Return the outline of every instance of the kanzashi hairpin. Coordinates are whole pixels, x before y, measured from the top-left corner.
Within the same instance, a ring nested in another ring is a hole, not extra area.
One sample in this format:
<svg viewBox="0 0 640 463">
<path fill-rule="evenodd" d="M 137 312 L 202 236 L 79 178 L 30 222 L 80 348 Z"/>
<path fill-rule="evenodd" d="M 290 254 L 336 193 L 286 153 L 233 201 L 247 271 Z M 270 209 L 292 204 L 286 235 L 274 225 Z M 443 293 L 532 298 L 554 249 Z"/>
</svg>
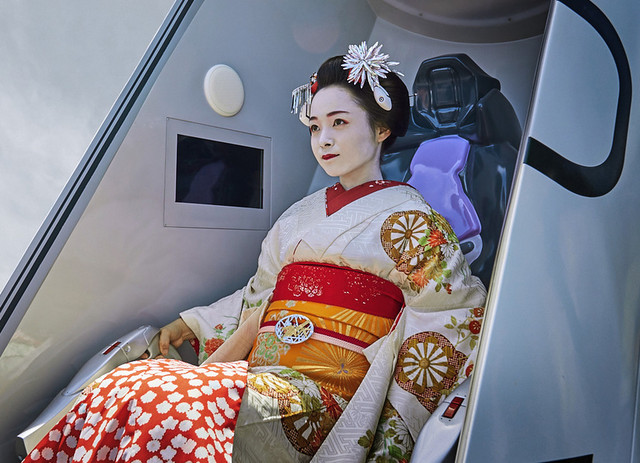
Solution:
<svg viewBox="0 0 640 463">
<path fill-rule="evenodd" d="M 398 62 L 388 61 L 389 55 L 380 52 L 383 45 L 377 42 L 372 46 L 368 48 L 366 42 L 363 41 L 360 45 L 350 45 L 348 53 L 345 55 L 342 67 L 349 71 L 348 82 L 353 83 L 355 85 L 359 84 L 362 89 L 366 81 L 372 90 L 377 103 L 382 108 L 388 111 L 392 109 L 392 102 L 387 92 L 379 83 L 379 78 L 385 78 L 388 72 L 391 72 L 390 67 L 399 64 Z M 403 75 L 397 71 L 396 74 Z"/>
<path fill-rule="evenodd" d="M 348 71 L 347 82 L 364 87 L 365 81 L 370 86 L 377 104 L 386 111 L 390 111 L 392 107 L 392 101 L 387 91 L 380 84 L 378 79 L 385 78 L 390 71 L 402 76 L 399 72 L 391 70 L 391 66 L 396 66 L 399 62 L 388 61 L 389 55 L 381 53 L 382 44 L 376 43 L 369 49 L 364 41 L 359 45 L 350 45 L 348 51 L 343 60 L 342 68 Z M 312 98 L 317 89 L 317 74 L 310 76 L 309 82 L 296 88 L 292 92 L 291 113 L 298 113 L 299 118 L 302 123 L 309 126 L 309 112 Z"/>
</svg>

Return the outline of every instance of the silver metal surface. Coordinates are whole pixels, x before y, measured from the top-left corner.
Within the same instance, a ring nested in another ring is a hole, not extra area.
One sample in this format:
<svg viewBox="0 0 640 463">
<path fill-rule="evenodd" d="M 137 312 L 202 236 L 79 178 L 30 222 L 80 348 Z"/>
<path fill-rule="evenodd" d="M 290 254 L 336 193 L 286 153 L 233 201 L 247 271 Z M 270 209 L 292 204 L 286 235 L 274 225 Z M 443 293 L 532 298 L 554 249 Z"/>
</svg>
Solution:
<svg viewBox="0 0 640 463">
<path fill-rule="evenodd" d="M 430 37 L 448 41 L 483 43 L 515 41 L 536 36 L 542 33 L 550 0 L 481 0 L 470 3 L 465 0 L 452 0 L 444 2 L 430 2 L 422 0 L 368 0 L 377 15 L 407 30 Z"/>
<path fill-rule="evenodd" d="M 640 13 L 637 2 L 597 2 L 616 29 L 624 45 L 635 83 L 624 168 L 616 186 L 602 197 L 584 197 L 571 192 L 528 165 L 520 164 L 490 292 L 479 357 L 474 373 L 468 417 L 463 432 L 457 461 L 549 461 L 586 456 L 596 462 L 632 461 L 639 357 L 640 305 L 640 244 L 632 237 L 640 227 L 638 182 L 640 138 L 633 128 L 638 126 L 638 64 L 640 60 L 635 19 Z M 607 157 L 611 144 L 619 86 L 612 57 L 595 30 L 563 4 L 557 3 L 552 10 L 524 140 L 533 137 L 580 165 L 597 165 Z"/>
</svg>

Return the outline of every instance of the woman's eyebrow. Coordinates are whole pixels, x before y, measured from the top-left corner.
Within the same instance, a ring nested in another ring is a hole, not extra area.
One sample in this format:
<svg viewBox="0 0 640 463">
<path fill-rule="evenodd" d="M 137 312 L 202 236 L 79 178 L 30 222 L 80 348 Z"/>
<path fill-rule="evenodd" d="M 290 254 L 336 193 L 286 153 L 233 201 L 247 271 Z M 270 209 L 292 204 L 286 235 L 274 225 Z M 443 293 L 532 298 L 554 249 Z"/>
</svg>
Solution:
<svg viewBox="0 0 640 463">
<path fill-rule="evenodd" d="M 349 111 L 343 110 L 335 110 L 337 111 L 333 111 L 327 114 L 327 117 L 332 117 L 339 114 L 349 114 Z M 312 116 L 308 119 L 312 121 L 318 119 L 317 116 Z"/>
</svg>

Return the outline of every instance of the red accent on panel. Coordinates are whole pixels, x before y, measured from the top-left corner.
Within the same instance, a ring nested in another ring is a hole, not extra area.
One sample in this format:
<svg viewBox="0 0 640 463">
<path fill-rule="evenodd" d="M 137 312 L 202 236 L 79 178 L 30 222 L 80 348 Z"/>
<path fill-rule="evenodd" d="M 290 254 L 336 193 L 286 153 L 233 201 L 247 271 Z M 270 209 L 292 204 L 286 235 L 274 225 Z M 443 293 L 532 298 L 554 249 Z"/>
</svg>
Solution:
<svg viewBox="0 0 640 463">
<path fill-rule="evenodd" d="M 458 411 L 460 407 L 464 400 L 464 398 L 457 396 L 453 398 L 448 407 L 445 411 L 442 416 L 446 418 L 452 419 Z"/>
<path fill-rule="evenodd" d="M 103 352 L 102 354 L 105 355 L 109 354 L 111 352 L 121 344 L 121 342 L 120 341 L 116 341 L 104 351 Z"/>
</svg>

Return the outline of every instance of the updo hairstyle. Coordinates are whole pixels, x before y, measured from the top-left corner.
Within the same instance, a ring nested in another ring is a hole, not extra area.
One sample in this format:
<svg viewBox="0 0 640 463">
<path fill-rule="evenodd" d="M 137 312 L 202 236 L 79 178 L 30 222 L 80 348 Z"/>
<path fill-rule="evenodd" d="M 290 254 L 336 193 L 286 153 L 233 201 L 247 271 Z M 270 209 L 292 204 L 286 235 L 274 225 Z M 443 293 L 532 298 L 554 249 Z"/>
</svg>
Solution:
<svg viewBox="0 0 640 463">
<path fill-rule="evenodd" d="M 361 89 L 360 84 L 354 84 L 347 81 L 349 72 L 341 67 L 345 56 L 335 56 L 327 60 L 322 64 L 317 73 L 317 91 L 330 86 L 338 86 L 347 90 L 352 96 L 355 102 L 365 110 L 368 115 L 370 124 L 373 132 L 378 127 L 388 128 L 392 134 L 381 143 L 383 155 L 399 136 L 405 135 L 409 122 L 410 111 L 408 91 L 404 83 L 396 73 L 388 72 L 386 78 L 380 78 L 379 83 L 388 93 L 392 103 L 392 108 L 389 112 L 381 108 L 377 103 L 372 90 L 367 82 Z"/>
</svg>

